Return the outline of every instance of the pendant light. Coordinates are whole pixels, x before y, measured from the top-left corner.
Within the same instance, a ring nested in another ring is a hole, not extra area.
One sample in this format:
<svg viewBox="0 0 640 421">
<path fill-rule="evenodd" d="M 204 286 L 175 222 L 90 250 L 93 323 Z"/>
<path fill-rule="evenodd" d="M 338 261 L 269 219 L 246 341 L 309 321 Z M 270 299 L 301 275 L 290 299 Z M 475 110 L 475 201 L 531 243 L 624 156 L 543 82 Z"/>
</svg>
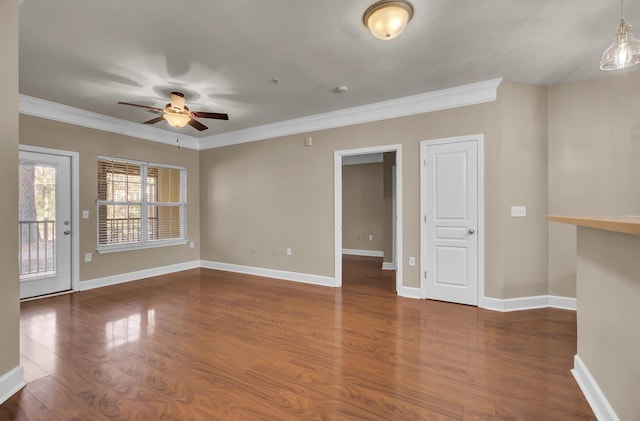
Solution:
<svg viewBox="0 0 640 421">
<path fill-rule="evenodd" d="M 411 4 L 404 0 L 398 1 L 382 0 L 370 6 L 364 14 L 363 19 L 364 23 L 375 37 L 382 40 L 390 40 L 395 38 L 402 33 L 413 15 L 413 8 Z"/>
<path fill-rule="evenodd" d="M 624 11 L 623 0 L 621 0 L 621 19 L 612 43 L 607 49 L 602 56 L 600 66 L 601 70 L 616 70 L 626 68 L 634 65 L 640 63 L 640 42 L 634 36 L 631 29 L 631 25 L 627 24 L 624 19 Z"/>
</svg>

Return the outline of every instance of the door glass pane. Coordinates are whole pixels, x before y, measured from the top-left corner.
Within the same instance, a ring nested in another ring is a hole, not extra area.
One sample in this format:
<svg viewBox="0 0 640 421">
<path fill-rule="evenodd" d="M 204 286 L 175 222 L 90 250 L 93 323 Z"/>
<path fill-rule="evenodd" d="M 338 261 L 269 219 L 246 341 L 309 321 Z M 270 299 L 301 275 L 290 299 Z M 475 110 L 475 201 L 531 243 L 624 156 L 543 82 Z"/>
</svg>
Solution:
<svg viewBox="0 0 640 421">
<path fill-rule="evenodd" d="M 52 165 L 39 164 L 26 162 L 20 162 L 19 167 L 19 270 L 21 278 L 37 276 L 52 275 L 56 273 L 56 235 L 55 231 L 56 209 L 56 167 Z"/>
</svg>

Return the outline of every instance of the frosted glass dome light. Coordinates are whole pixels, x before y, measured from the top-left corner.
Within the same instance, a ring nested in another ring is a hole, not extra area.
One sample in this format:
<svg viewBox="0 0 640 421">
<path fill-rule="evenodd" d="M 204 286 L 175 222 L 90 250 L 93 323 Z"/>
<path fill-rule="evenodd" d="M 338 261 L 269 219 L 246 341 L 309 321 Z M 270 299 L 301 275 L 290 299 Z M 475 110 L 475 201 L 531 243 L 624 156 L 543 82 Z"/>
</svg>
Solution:
<svg viewBox="0 0 640 421">
<path fill-rule="evenodd" d="M 403 32 L 413 15 L 413 6 L 405 0 L 397 1 L 382 0 L 374 4 L 367 9 L 363 17 L 363 22 L 375 37 L 382 40 L 390 40 L 395 38 Z"/>
</svg>

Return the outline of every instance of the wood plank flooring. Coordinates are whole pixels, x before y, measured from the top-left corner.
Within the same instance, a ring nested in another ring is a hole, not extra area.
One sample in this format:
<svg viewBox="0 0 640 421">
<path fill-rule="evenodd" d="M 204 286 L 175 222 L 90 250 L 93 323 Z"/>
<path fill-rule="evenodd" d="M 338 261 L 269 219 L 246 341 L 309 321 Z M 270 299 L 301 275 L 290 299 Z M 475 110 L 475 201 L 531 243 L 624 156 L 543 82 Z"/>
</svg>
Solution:
<svg viewBox="0 0 640 421">
<path fill-rule="evenodd" d="M 0 419 L 31 420 L 111 420 L 115 419 L 230 420 L 584 420 L 595 419 L 570 372 L 576 348 L 576 313 L 552 308 L 503 314 L 462 305 L 398 298 L 394 291 L 393 272 L 381 271 L 378 258 L 345 257 L 342 290 L 202 269 L 197 269 L 116 286 L 22 303 L 21 308 L 21 357 L 28 386 L 0 406 Z"/>
</svg>

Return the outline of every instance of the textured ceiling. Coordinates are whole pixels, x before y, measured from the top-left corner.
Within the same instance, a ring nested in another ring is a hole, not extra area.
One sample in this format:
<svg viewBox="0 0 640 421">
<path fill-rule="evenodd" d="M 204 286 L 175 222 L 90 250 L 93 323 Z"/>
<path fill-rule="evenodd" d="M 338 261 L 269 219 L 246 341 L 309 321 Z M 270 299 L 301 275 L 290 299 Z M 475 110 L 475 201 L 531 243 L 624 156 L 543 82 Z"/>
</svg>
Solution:
<svg viewBox="0 0 640 421">
<path fill-rule="evenodd" d="M 200 133 L 188 126 L 177 131 L 193 136 L 206 136 L 502 77 L 512 81 L 549 85 L 604 76 L 598 65 L 602 52 L 609 45 L 620 17 L 620 4 L 612 0 L 411 0 L 416 13 L 403 35 L 389 42 L 376 40 L 362 24 L 362 13 L 374 0 L 330 0 L 314 1 L 292 0 L 191 0 L 180 2 L 163 0 L 107 1 L 47 0 L 23 0 L 20 4 L 20 93 L 38 98 L 140 123 L 153 117 L 148 111 L 115 104 L 120 101 L 163 107 L 171 90 L 184 91 L 190 109 L 228 113 L 231 121 L 201 120 L 211 128 Z M 640 30 L 640 0 L 625 3 L 625 19 Z M 349 87 L 347 94 L 337 94 L 334 89 L 342 84 Z M 165 121 L 156 126 L 171 129 Z M 276 77 L 280 84 L 270 83 Z"/>
</svg>

